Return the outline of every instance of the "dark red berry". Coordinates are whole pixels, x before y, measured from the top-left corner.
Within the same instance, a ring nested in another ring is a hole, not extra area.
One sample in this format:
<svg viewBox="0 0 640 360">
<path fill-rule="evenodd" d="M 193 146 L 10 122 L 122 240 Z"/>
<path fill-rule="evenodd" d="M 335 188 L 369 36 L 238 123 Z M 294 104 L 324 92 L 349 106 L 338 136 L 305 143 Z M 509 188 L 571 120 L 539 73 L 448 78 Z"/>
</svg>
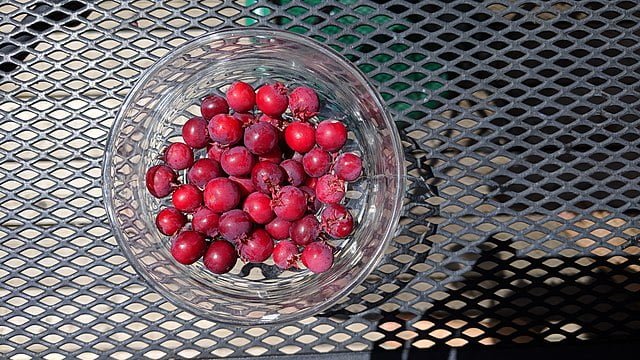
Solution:
<svg viewBox="0 0 640 360">
<path fill-rule="evenodd" d="M 204 256 L 203 261 L 205 267 L 215 274 L 223 274 L 228 272 L 235 266 L 237 259 L 237 254 L 233 245 L 225 240 L 213 240 L 209 246 Z"/>
<path fill-rule="evenodd" d="M 284 135 L 285 141 L 288 147 L 299 153 L 306 153 L 314 147 L 315 143 L 315 130 L 311 124 L 304 122 L 292 122 L 285 128 Z"/>
<path fill-rule="evenodd" d="M 240 202 L 240 192 L 236 183 L 226 178 L 219 177 L 212 180 L 205 186 L 204 193 L 204 203 L 208 208 L 217 213 L 222 213 L 230 210 L 236 207 Z"/>
<path fill-rule="evenodd" d="M 239 113 L 244 113 L 253 110 L 256 101 L 256 97 L 255 92 L 252 86 L 244 82 L 240 81 L 236 81 L 229 87 L 226 93 L 226 97 L 230 108 Z"/>
<path fill-rule="evenodd" d="M 208 131 L 212 140 L 224 145 L 234 144 L 240 141 L 243 135 L 242 122 L 231 115 L 225 114 L 218 114 L 211 119 L 208 124 Z"/>
<path fill-rule="evenodd" d="M 263 193 L 259 192 L 255 192 L 248 195 L 243 204 L 243 210 L 248 214 L 250 219 L 256 223 L 261 224 L 266 224 L 274 219 L 275 215 L 271 207 L 271 198 L 267 195 Z"/>
<path fill-rule="evenodd" d="M 222 172 L 220 166 L 218 162 L 214 160 L 206 158 L 204 158 L 196 161 L 187 173 L 187 178 L 190 183 L 199 187 L 200 188 L 204 188 L 209 181 L 217 177 L 222 176 Z"/>
<path fill-rule="evenodd" d="M 219 164 L 222 153 L 228 148 L 218 143 L 211 143 L 207 150 L 207 157 L 218 162 Z"/>
<path fill-rule="evenodd" d="M 250 174 L 255 162 L 255 158 L 245 146 L 236 146 L 223 152 L 220 163 L 224 171 L 228 174 L 234 176 L 241 176 Z"/>
<path fill-rule="evenodd" d="M 201 114 L 205 120 L 209 120 L 213 117 L 218 114 L 224 114 L 228 113 L 229 109 L 227 102 L 223 97 L 215 95 L 210 95 L 203 98 L 201 105 Z"/>
<path fill-rule="evenodd" d="M 275 265 L 281 269 L 285 270 L 291 268 L 298 268 L 297 264 L 299 256 L 299 252 L 298 248 L 295 244 L 290 241 L 281 241 L 275 245 L 272 256 L 274 261 Z"/>
<path fill-rule="evenodd" d="M 353 181 L 357 179 L 360 175 L 362 171 L 362 162 L 361 158 L 357 155 L 352 153 L 344 153 L 337 157 L 334 163 L 334 171 L 336 176 L 341 179 L 348 181 Z"/>
<path fill-rule="evenodd" d="M 241 121 L 244 127 L 246 127 L 256 122 L 255 116 L 249 113 L 234 113 L 233 116 L 237 119 Z"/>
<path fill-rule="evenodd" d="M 307 215 L 302 218 L 294 222 L 293 223 L 290 228 L 290 236 L 292 241 L 299 245 L 304 246 L 316 241 L 320 233 L 320 224 L 316 218 L 312 215 Z"/>
<path fill-rule="evenodd" d="M 175 208 L 180 211 L 189 213 L 193 212 L 201 206 L 202 206 L 203 200 L 202 191 L 196 186 L 192 184 L 183 184 L 176 188 L 172 195 L 172 202 Z"/>
<path fill-rule="evenodd" d="M 201 258 L 207 249 L 207 245 L 205 236 L 195 231 L 183 231 L 173 239 L 170 251 L 175 260 L 182 264 L 189 265 L 194 263 Z"/>
<path fill-rule="evenodd" d="M 289 107 L 294 117 L 304 121 L 316 115 L 319 109 L 319 102 L 318 97 L 315 91 L 308 87 L 296 87 L 289 95 Z"/>
<path fill-rule="evenodd" d="M 257 155 L 262 155 L 267 154 L 274 150 L 278 143 L 278 132 L 276 128 L 270 124 L 265 122 L 260 122 L 250 126 L 245 130 L 244 137 L 244 144 L 251 152 Z"/>
<path fill-rule="evenodd" d="M 289 230 L 292 223 L 291 222 L 278 217 L 275 218 L 265 226 L 265 230 L 269 233 L 271 237 L 277 240 L 281 240 L 285 239 L 289 237 Z"/>
<path fill-rule="evenodd" d="M 192 226 L 193 230 L 197 231 L 207 236 L 213 237 L 218 234 L 219 215 L 211 210 L 205 207 L 200 207 L 193 215 L 192 222 Z"/>
<path fill-rule="evenodd" d="M 314 212 L 314 213 L 317 211 L 322 208 L 323 204 L 317 199 L 315 191 L 311 188 L 305 185 L 299 187 L 299 189 L 303 191 L 306 194 L 307 198 L 307 204 L 309 211 Z"/>
<path fill-rule="evenodd" d="M 187 145 L 183 143 L 172 143 L 166 148 L 164 155 L 164 160 L 166 164 L 170 167 L 175 170 L 181 170 L 189 168 L 194 162 L 194 155 L 192 149 Z"/>
<path fill-rule="evenodd" d="M 240 237 L 249 233 L 252 228 L 252 223 L 247 213 L 238 209 L 233 209 L 221 215 L 219 220 L 218 231 L 223 238 L 229 241 L 234 241 Z"/>
<path fill-rule="evenodd" d="M 187 145 L 195 149 L 205 148 L 210 139 L 207 130 L 207 126 L 208 122 L 201 117 L 193 117 L 184 124 L 182 128 L 182 135 L 183 139 Z"/>
<path fill-rule="evenodd" d="M 280 129 L 283 124 L 283 120 L 279 117 L 273 117 L 266 114 L 262 114 L 259 118 L 259 122 L 266 122 L 279 129 Z"/>
<path fill-rule="evenodd" d="M 162 210 L 158 213 L 155 223 L 160 232 L 165 235 L 170 236 L 175 234 L 187 223 L 187 219 L 185 215 L 181 212 L 173 207 L 169 207 Z"/>
<path fill-rule="evenodd" d="M 261 161 L 255 165 L 252 171 L 251 177 L 256 190 L 260 191 L 267 194 L 271 194 L 279 186 L 284 183 L 285 177 L 285 173 L 279 165 L 266 161 Z"/>
<path fill-rule="evenodd" d="M 286 111 L 288 104 L 288 100 L 286 87 L 281 83 L 278 82 L 270 84 L 265 84 L 258 89 L 256 95 L 256 103 L 259 110 L 268 115 L 274 117 L 278 117 Z"/>
<path fill-rule="evenodd" d="M 228 178 L 238 185 L 238 188 L 240 192 L 241 197 L 243 198 L 256 191 L 255 187 L 251 178 L 240 178 L 232 176 Z"/>
<path fill-rule="evenodd" d="M 316 185 L 315 191 L 317 199 L 320 201 L 327 204 L 335 204 L 340 202 L 344 198 L 345 194 L 345 185 L 344 181 L 340 179 L 336 176 L 332 174 L 328 174 L 319 178 Z"/>
<path fill-rule="evenodd" d="M 346 143 L 347 137 L 347 128 L 342 122 L 335 120 L 324 120 L 317 125 L 316 130 L 316 143 L 324 150 L 331 152 L 339 150 Z"/>
<path fill-rule="evenodd" d="M 302 162 L 305 171 L 309 176 L 314 177 L 319 177 L 327 173 L 330 168 L 331 164 L 331 155 L 327 152 L 321 149 L 315 148 L 310 151 L 304 155 Z"/>
<path fill-rule="evenodd" d="M 305 181 L 304 180 L 304 185 L 307 186 L 315 191 L 315 186 L 316 188 L 318 178 L 316 177 L 307 177 Z"/>
<path fill-rule="evenodd" d="M 277 146 L 274 150 L 266 154 L 260 156 L 259 159 L 261 161 L 266 161 L 271 162 L 276 164 L 280 164 L 282 160 L 282 156 L 283 156 L 282 152 Z"/>
<path fill-rule="evenodd" d="M 175 172 L 169 167 L 165 165 L 156 165 L 149 168 L 145 177 L 147 190 L 155 197 L 161 198 L 170 194 L 173 190 L 173 186 L 176 182 L 177 176 Z"/>
<path fill-rule="evenodd" d="M 325 243 L 321 242 L 314 242 L 305 247 L 301 255 L 301 259 L 303 263 L 308 269 L 314 273 L 321 273 L 326 271 L 333 265 L 333 251 L 331 247 Z"/>
<path fill-rule="evenodd" d="M 265 230 L 258 228 L 253 231 L 248 237 L 241 239 L 238 245 L 240 256 L 244 261 L 256 263 L 265 261 L 272 254 L 274 246 L 273 240 Z"/>
<path fill-rule="evenodd" d="M 353 229 L 353 219 L 351 214 L 344 206 L 337 204 L 333 204 L 326 207 L 321 214 L 321 221 L 323 230 L 333 237 L 336 238 L 343 238 L 349 235 Z"/>
<path fill-rule="evenodd" d="M 303 217 L 307 209 L 307 199 L 303 191 L 293 186 L 288 185 L 281 188 L 276 194 L 273 200 L 273 209 L 276 215 L 281 218 L 288 221 L 294 221 Z"/>
<path fill-rule="evenodd" d="M 303 166 L 300 162 L 294 160 L 288 159 L 280 163 L 281 168 L 284 169 L 285 173 L 287 174 L 288 182 L 292 185 L 297 187 L 303 184 L 306 178 L 306 175 Z"/>
</svg>

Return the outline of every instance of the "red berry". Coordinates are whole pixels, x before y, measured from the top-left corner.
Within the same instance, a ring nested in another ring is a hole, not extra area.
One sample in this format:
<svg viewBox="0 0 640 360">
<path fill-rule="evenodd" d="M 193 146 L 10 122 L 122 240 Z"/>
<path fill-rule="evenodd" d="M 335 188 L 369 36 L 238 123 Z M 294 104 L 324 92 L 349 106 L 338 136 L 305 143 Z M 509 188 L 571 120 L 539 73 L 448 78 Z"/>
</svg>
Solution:
<svg viewBox="0 0 640 360">
<path fill-rule="evenodd" d="M 244 137 L 244 144 L 251 152 L 257 155 L 261 155 L 268 154 L 276 148 L 278 143 L 278 132 L 276 128 L 270 124 L 265 122 L 260 122 L 250 126 L 245 130 Z"/>
<path fill-rule="evenodd" d="M 322 211 L 321 218 L 322 226 L 323 230 L 333 237 L 336 238 L 343 238 L 349 235 L 353 229 L 353 219 L 351 214 L 343 205 L 333 204 L 328 206 Z"/>
<path fill-rule="evenodd" d="M 304 155 L 302 162 L 305 171 L 309 176 L 314 177 L 319 177 L 327 173 L 330 168 L 331 164 L 331 155 L 327 152 L 321 149 L 315 148 Z"/>
<path fill-rule="evenodd" d="M 236 81 L 229 87 L 226 93 L 226 96 L 229 107 L 238 113 L 244 113 L 253 110 L 256 100 L 256 96 L 254 90 L 251 85 L 241 81 Z"/>
<path fill-rule="evenodd" d="M 307 199 L 303 191 L 293 186 L 283 186 L 276 194 L 273 200 L 273 209 L 276 215 L 281 218 L 288 221 L 294 221 L 304 216 L 307 208 Z"/>
<path fill-rule="evenodd" d="M 318 97 L 315 91 L 308 87 L 297 87 L 289 94 L 289 107 L 294 117 L 304 121 L 316 115 L 319 109 L 319 102 Z"/>
<path fill-rule="evenodd" d="M 228 148 L 220 144 L 216 143 L 211 143 L 207 150 L 207 157 L 218 162 L 219 164 L 222 153 Z"/>
<path fill-rule="evenodd" d="M 208 131 L 212 140 L 218 142 L 223 145 L 227 145 L 236 143 L 242 139 L 243 131 L 241 121 L 230 115 L 226 114 L 218 114 L 211 119 L 208 124 Z"/>
<path fill-rule="evenodd" d="M 205 267 L 215 274 L 223 274 L 228 272 L 235 266 L 237 259 L 237 254 L 235 248 L 231 243 L 223 240 L 213 240 L 209 246 L 204 256 L 203 261 Z"/>
<path fill-rule="evenodd" d="M 277 82 L 272 84 L 265 84 L 259 88 L 256 94 L 256 103 L 259 110 L 268 115 L 274 117 L 278 117 L 286 111 L 288 104 L 288 100 L 286 87 L 281 83 Z"/>
<path fill-rule="evenodd" d="M 263 193 L 259 192 L 255 192 L 248 195 L 244 202 L 243 206 L 243 210 L 248 214 L 250 219 L 256 223 L 261 224 L 266 224 L 272 220 L 275 216 L 272 210 L 271 205 L 271 198 L 267 195 Z"/>
<path fill-rule="evenodd" d="M 162 234 L 169 236 L 176 234 L 187 222 L 187 218 L 183 213 L 172 207 L 163 209 L 159 212 L 156 218 L 155 222 L 157 227 Z"/>
<path fill-rule="evenodd" d="M 346 143 L 347 137 L 347 128 L 342 122 L 335 120 L 324 120 L 317 125 L 316 130 L 316 143 L 323 149 L 327 151 L 332 152 L 339 150 Z"/>
<path fill-rule="evenodd" d="M 292 241 L 299 245 L 304 246 L 316 241 L 320 233 L 320 225 L 317 219 L 312 215 L 307 215 L 302 218 L 294 222 L 293 223 L 290 228 L 290 236 Z"/>
<path fill-rule="evenodd" d="M 245 146 L 236 146 L 223 152 L 220 162 L 224 171 L 228 174 L 234 176 L 241 176 L 250 174 L 255 162 L 255 158 Z"/>
<path fill-rule="evenodd" d="M 281 167 L 271 162 L 266 161 L 262 161 L 255 165 L 252 171 L 251 177 L 256 190 L 260 191 L 267 194 L 271 194 L 276 188 L 284 182 L 285 178 L 285 174 Z"/>
<path fill-rule="evenodd" d="M 240 192 L 241 197 L 243 198 L 256 191 L 255 187 L 251 178 L 240 178 L 232 176 L 228 178 L 238 185 L 238 188 Z"/>
<path fill-rule="evenodd" d="M 303 263 L 308 269 L 314 273 L 321 273 L 326 271 L 333 265 L 333 251 L 330 246 L 325 243 L 319 242 L 314 242 L 305 247 L 301 255 L 301 259 Z"/>
<path fill-rule="evenodd" d="M 189 168 L 194 162 L 194 155 L 192 149 L 187 145 L 183 143 L 172 143 L 166 148 L 164 155 L 164 160 L 168 166 L 175 170 L 181 170 Z"/>
<path fill-rule="evenodd" d="M 334 170 L 337 177 L 344 180 L 349 181 L 353 181 L 357 179 L 360 175 L 362 171 L 362 162 L 361 158 L 357 155 L 352 153 L 345 153 L 338 156 L 335 161 L 334 166 Z"/>
<path fill-rule="evenodd" d="M 196 186 L 192 184 L 183 184 L 176 188 L 172 195 L 172 202 L 175 208 L 180 211 L 189 213 L 193 212 L 201 206 L 202 206 L 203 199 L 201 190 Z"/>
<path fill-rule="evenodd" d="M 201 114 L 205 120 L 209 120 L 213 117 L 218 114 L 224 114 L 228 113 L 229 109 L 227 102 L 224 98 L 216 95 L 210 95 L 203 98 L 201 105 Z"/>
<path fill-rule="evenodd" d="M 183 231 L 173 239 L 170 251 L 175 260 L 182 264 L 189 265 L 194 263 L 201 258 L 207 249 L 207 245 L 205 236 L 195 231 Z"/>
<path fill-rule="evenodd" d="M 275 265 L 281 269 L 285 270 L 291 268 L 298 268 L 297 264 L 299 257 L 299 251 L 297 246 L 293 242 L 289 241 L 281 241 L 274 247 L 272 256 L 274 261 Z"/>
<path fill-rule="evenodd" d="M 304 180 L 304 185 L 307 186 L 315 191 L 315 186 L 316 188 L 318 178 L 316 177 L 307 177 L 305 181 Z"/>
<path fill-rule="evenodd" d="M 293 160 L 289 159 L 281 162 L 280 165 L 283 170 L 284 169 L 285 173 L 287 174 L 288 182 L 292 185 L 297 187 L 303 184 L 306 178 L 306 175 L 303 166 L 300 162 Z"/>
<path fill-rule="evenodd" d="M 311 124 L 304 122 L 291 122 L 285 129 L 284 136 L 287 146 L 298 153 L 305 153 L 311 150 L 314 146 L 316 141 L 315 138 L 315 130 Z"/>
<path fill-rule="evenodd" d="M 233 241 L 249 233 L 252 228 L 252 223 L 247 213 L 238 209 L 234 209 L 222 214 L 219 220 L 218 229 L 221 236 L 228 241 Z"/>
<path fill-rule="evenodd" d="M 192 222 L 192 226 L 193 230 L 197 231 L 207 236 L 213 237 L 218 234 L 219 215 L 209 209 L 205 207 L 200 207 L 193 215 Z"/>
<path fill-rule="evenodd" d="M 193 117 L 184 124 L 182 128 L 182 135 L 183 139 L 187 145 L 195 149 L 205 148 L 209 141 L 209 136 L 207 130 L 207 121 L 200 117 Z"/>
<path fill-rule="evenodd" d="M 255 119 L 254 115 L 253 115 L 249 113 L 237 113 L 237 112 L 233 114 L 234 117 L 242 122 L 243 126 L 247 127 L 248 126 L 254 123 L 255 123 L 256 119 Z"/>
<path fill-rule="evenodd" d="M 156 165 L 149 168 L 145 177 L 147 190 L 155 197 L 161 198 L 170 194 L 173 190 L 173 186 L 176 182 L 177 176 L 175 172 L 169 167 L 165 165 Z"/>
<path fill-rule="evenodd" d="M 277 128 L 281 128 L 283 121 L 280 117 L 273 117 L 266 114 L 262 114 L 259 118 L 260 123 L 261 122 L 266 122 Z"/>
<path fill-rule="evenodd" d="M 274 150 L 266 154 L 260 156 L 259 159 L 261 161 L 266 161 L 271 162 L 276 164 L 280 164 L 282 160 L 282 156 L 283 156 L 282 152 L 277 146 Z"/>
<path fill-rule="evenodd" d="M 240 192 L 236 183 L 226 178 L 219 177 L 212 180 L 205 186 L 204 193 L 204 203 L 208 208 L 217 213 L 222 213 L 230 210 L 236 207 L 240 201 Z"/>
<path fill-rule="evenodd" d="M 289 237 L 289 230 L 292 223 L 291 222 L 278 217 L 275 218 L 265 226 L 265 230 L 269 233 L 271 237 L 277 240 L 281 240 L 285 239 Z"/>
<path fill-rule="evenodd" d="M 204 158 L 196 161 L 187 173 L 187 178 L 190 183 L 199 187 L 199 188 L 203 188 L 211 180 L 222 175 L 222 171 L 218 162 L 214 160 L 206 158 Z"/>
<path fill-rule="evenodd" d="M 264 229 L 256 229 L 247 237 L 242 239 L 238 245 L 238 249 L 241 257 L 244 261 L 256 263 L 263 262 L 271 256 L 274 246 L 273 240 Z"/>
<path fill-rule="evenodd" d="M 336 176 L 332 174 L 328 174 L 319 178 L 316 185 L 315 192 L 318 200 L 324 203 L 329 204 L 335 204 L 340 202 L 344 198 L 345 194 L 345 185 L 344 181 L 340 179 Z"/>
</svg>

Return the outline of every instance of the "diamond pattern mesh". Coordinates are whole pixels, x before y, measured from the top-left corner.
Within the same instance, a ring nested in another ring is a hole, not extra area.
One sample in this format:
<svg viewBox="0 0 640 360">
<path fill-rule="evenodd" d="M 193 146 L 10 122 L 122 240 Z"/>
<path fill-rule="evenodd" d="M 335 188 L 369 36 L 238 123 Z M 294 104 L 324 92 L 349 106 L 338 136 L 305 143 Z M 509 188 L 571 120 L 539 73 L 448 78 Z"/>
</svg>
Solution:
<svg viewBox="0 0 640 360">
<path fill-rule="evenodd" d="M 461 1 L 244 1 L 91 2 L 69 1 L 31 2 L 12 0 L 0 4 L 0 321 L 0 353 L 2 357 L 56 359 L 66 355 L 89 360 L 105 356 L 121 359 L 143 356 L 149 358 L 295 354 L 380 349 L 421 349 L 430 347 L 637 338 L 640 328 L 639 238 L 640 234 L 640 123 L 639 114 L 640 5 L 634 1 L 567 1 L 555 2 Z M 215 323 L 178 309 L 148 287 L 134 272 L 114 243 L 100 198 L 100 165 L 107 134 L 120 104 L 139 75 L 162 56 L 195 37 L 224 26 L 268 26 L 297 31 L 329 45 L 357 64 L 381 91 L 401 130 L 413 183 L 399 232 L 383 263 L 361 286 L 328 313 L 294 323 L 270 327 L 237 328 Z"/>
</svg>

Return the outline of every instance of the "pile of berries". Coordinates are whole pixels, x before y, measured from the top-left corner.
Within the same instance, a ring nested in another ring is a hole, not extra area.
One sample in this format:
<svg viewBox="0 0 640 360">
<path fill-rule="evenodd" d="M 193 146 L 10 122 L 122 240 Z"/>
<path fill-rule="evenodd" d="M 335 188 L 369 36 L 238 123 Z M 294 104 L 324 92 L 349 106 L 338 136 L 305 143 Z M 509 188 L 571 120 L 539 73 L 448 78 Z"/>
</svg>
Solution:
<svg viewBox="0 0 640 360">
<path fill-rule="evenodd" d="M 234 267 L 238 258 L 246 262 L 261 263 L 272 257 L 274 264 L 282 269 L 299 268 L 299 260 L 313 273 L 322 273 L 333 265 L 333 249 L 326 240 L 346 237 L 353 231 L 354 223 L 351 213 L 341 203 L 346 193 L 346 183 L 357 179 L 362 171 L 362 160 L 357 154 L 339 152 L 347 140 L 348 130 L 344 123 L 330 119 L 320 121 L 318 117 L 319 103 L 317 93 L 309 87 L 298 87 L 289 92 L 283 84 L 278 82 L 265 84 L 256 91 L 248 83 L 237 81 L 228 88 L 225 97 L 210 94 L 201 101 L 201 116 L 190 118 L 182 128 L 183 143 L 172 143 L 164 151 L 161 164 L 150 167 L 146 174 L 146 186 L 151 195 L 160 198 L 171 196 L 172 206 L 161 210 L 156 216 L 156 224 L 161 233 L 172 237 L 171 254 L 181 264 L 192 264 L 202 258 L 206 268 L 217 274 L 226 273 Z M 182 185 L 178 179 L 186 179 Z"/>
</svg>

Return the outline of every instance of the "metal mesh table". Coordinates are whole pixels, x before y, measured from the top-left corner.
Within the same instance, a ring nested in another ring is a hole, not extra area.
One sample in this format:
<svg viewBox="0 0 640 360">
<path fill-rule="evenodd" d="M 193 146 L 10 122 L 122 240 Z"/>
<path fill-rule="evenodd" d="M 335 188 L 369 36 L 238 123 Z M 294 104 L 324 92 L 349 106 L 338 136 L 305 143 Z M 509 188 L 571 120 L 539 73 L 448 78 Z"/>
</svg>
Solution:
<svg viewBox="0 0 640 360">
<path fill-rule="evenodd" d="M 167 1 L 160 4 L 150 1 L 9 1 L 0 6 L 0 357 L 57 359 L 66 356 L 88 359 L 100 358 L 229 357 L 398 350 L 407 353 L 429 348 L 483 345 L 569 343 L 591 340 L 631 340 L 640 338 L 639 222 L 640 212 L 640 6 L 637 1 L 354 1 Z M 233 327 L 214 323 L 176 308 L 148 287 L 125 260 L 112 237 L 101 199 L 100 166 L 107 133 L 122 100 L 142 72 L 171 49 L 211 30 L 232 26 L 267 26 L 302 33 L 329 45 L 352 61 L 379 87 L 402 132 L 409 174 L 417 180 L 408 196 L 405 218 L 383 264 L 345 300 L 326 313 L 299 322 L 271 327 Z"/>
</svg>

